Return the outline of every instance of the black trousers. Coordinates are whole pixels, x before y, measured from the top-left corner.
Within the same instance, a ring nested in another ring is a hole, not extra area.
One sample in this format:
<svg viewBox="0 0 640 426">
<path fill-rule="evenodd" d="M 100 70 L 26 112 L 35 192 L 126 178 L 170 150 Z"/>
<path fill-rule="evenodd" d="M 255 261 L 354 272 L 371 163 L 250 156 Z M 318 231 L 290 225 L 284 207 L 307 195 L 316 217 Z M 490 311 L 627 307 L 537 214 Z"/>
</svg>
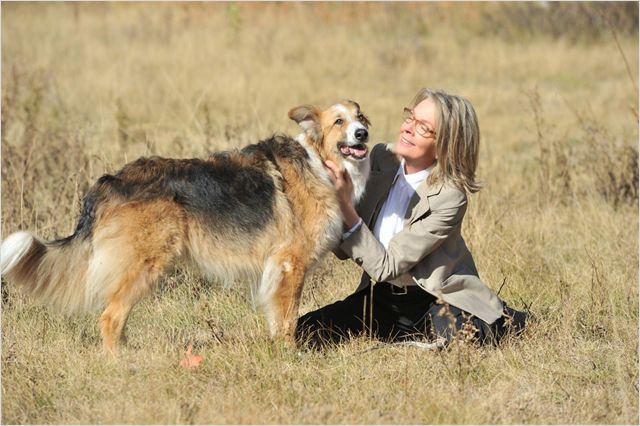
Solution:
<svg viewBox="0 0 640 426">
<path fill-rule="evenodd" d="M 464 338 L 483 344 L 497 344 L 502 337 L 509 332 L 519 334 L 524 330 L 527 314 L 505 306 L 505 315 L 490 325 L 478 318 L 453 306 L 438 303 L 436 297 L 416 286 L 407 288 L 406 294 L 398 294 L 400 289 L 389 283 L 381 282 L 353 294 L 342 300 L 308 313 L 300 317 L 296 330 L 296 339 L 300 344 L 318 348 L 330 343 L 338 343 L 352 337 L 365 334 L 383 341 L 423 340 L 449 342 L 461 333 Z"/>
</svg>

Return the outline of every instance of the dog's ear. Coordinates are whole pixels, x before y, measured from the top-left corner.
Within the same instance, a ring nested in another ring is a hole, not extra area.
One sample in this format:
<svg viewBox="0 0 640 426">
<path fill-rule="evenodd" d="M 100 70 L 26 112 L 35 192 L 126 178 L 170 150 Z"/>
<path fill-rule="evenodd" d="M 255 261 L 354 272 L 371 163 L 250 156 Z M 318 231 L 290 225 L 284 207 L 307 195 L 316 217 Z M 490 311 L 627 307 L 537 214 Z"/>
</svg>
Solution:
<svg viewBox="0 0 640 426">
<path fill-rule="evenodd" d="M 296 122 L 309 136 L 316 140 L 321 135 L 320 122 L 320 111 L 315 107 L 308 105 L 301 105 L 290 110 L 288 114 L 289 118 Z"/>
<path fill-rule="evenodd" d="M 368 128 L 372 125 L 368 117 L 363 113 L 359 104 L 355 101 L 351 100 L 347 100 L 347 102 L 349 102 L 353 104 L 356 108 L 358 112 L 358 119 L 364 126 Z"/>
</svg>

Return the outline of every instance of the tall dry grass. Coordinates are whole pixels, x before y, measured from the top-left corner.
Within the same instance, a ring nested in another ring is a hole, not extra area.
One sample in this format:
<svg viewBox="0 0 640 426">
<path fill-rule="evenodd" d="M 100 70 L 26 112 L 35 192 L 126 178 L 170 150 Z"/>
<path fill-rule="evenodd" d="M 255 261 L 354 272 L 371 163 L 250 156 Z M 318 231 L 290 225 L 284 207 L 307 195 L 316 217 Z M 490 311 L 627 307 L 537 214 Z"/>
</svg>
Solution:
<svg viewBox="0 0 640 426">
<path fill-rule="evenodd" d="M 128 326 L 128 344 L 119 360 L 113 362 L 101 352 L 96 313 L 69 318 L 35 304 L 2 282 L 2 423 L 606 423 L 638 424 L 638 158 L 637 83 L 638 45 L 637 6 L 550 4 L 551 12 L 536 4 L 297 3 L 235 4 L 2 4 L 2 234 L 28 228 L 45 238 L 65 236 L 73 231 L 83 192 L 99 177 L 142 155 L 189 157 L 252 143 L 277 131 L 296 132 L 285 116 L 290 107 L 303 103 L 327 104 L 342 97 L 358 100 L 373 121 L 373 141 L 391 141 L 397 134 L 401 110 L 420 86 L 441 87 L 468 97 L 477 108 L 483 136 L 479 174 L 486 188 L 472 197 L 463 233 L 475 256 L 482 278 L 514 307 L 528 306 L 538 319 L 523 339 L 507 341 L 497 349 L 454 346 L 443 352 L 428 352 L 361 339 L 320 353 L 296 351 L 268 339 L 266 329 L 243 284 L 228 290 L 202 280 L 192 271 L 178 268 L 162 282 L 158 291 L 136 306 Z M 301 311 L 305 312 L 345 296 L 354 289 L 359 273 L 357 266 L 330 258 L 307 281 Z M 188 340 L 205 359 L 194 372 L 177 367 Z"/>
</svg>

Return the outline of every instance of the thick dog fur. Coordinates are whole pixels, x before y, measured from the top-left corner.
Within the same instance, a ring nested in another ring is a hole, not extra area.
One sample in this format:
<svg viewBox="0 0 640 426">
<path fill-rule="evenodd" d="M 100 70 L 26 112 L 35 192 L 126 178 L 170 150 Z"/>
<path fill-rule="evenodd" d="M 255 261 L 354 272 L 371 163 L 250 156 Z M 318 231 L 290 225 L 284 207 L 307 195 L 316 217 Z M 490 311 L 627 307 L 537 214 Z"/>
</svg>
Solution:
<svg viewBox="0 0 640 426">
<path fill-rule="evenodd" d="M 100 324 L 104 346 L 108 351 L 116 352 L 131 308 L 146 294 L 153 289 L 160 276 L 180 259 L 192 262 L 206 275 L 229 281 L 241 278 L 257 281 L 259 301 L 264 308 L 271 333 L 291 339 L 296 324 L 299 302 L 306 273 L 336 244 L 342 234 L 342 219 L 335 191 L 322 162 L 330 159 L 348 170 L 354 182 L 355 200 L 362 196 L 369 169 L 367 147 L 369 122 L 356 102 L 344 101 L 322 111 L 310 106 L 301 106 L 290 110 L 289 115 L 304 131 L 295 139 L 280 134 L 240 150 L 216 153 L 205 159 L 139 158 L 115 174 L 102 176 L 84 198 L 81 215 L 73 236 L 46 243 L 26 232 L 13 233 L 1 245 L 1 269 L 8 282 L 69 313 L 101 309 Z"/>
</svg>

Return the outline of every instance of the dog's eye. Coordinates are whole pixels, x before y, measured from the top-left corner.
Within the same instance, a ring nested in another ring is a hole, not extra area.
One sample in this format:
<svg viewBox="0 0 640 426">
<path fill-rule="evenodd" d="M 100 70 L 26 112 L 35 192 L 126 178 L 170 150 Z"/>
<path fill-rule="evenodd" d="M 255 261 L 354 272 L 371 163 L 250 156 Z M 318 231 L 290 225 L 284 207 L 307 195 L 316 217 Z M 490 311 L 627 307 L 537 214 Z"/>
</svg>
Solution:
<svg viewBox="0 0 640 426">
<path fill-rule="evenodd" d="M 339 118 L 335 120 L 334 125 L 342 125 L 344 123 L 343 119 Z"/>
</svg>

